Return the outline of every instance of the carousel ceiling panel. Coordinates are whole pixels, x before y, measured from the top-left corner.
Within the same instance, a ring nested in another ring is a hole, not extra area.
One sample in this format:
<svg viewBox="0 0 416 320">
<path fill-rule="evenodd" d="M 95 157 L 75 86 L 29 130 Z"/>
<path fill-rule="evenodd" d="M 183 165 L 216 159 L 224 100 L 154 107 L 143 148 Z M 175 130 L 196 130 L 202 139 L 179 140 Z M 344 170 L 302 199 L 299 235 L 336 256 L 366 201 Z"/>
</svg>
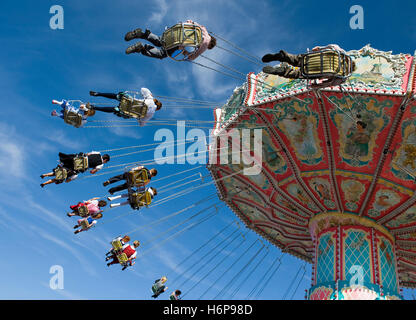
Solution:
<svg viewBox="0 0 416 320">
<path fill-rule="evenodd" d="M 222 109 L 217 109 L 214 135 L 227 134 L 233 128 L 240 131 L 244 129 L 262 129 L 261 143 L 262 147 L 261 157 L 262 171 L 256 175 L 245 175 L 242 171 L 250 165 L 242 163 L 215 164 L 208 167 L 216 181 L 216 185 L 222 198 L 238 216 L 262 236 L 286 251 L 308 261 L 312 258 L 313 245 L 307 229 L 309 218 L 322 213 L 351 213 L 368 218 L 386 228 L 394 235 L 400 263 L 400 278 L 403 285 L 412 286 L 416 283 L 416 188 L 416 102 L 408 100 L 416 89 L 415 60 L 411 55 L 383 52 L 367 46 L 361 49 L 347 52 L 358 66 L 348 81 L 341 86 L 328 87 L 318 91 L 313 91 L 304 79 L 291 80 L 263 73 L 249 74 L 247 83 L 236 89 Z M 250 144 L 243 146 L 254 153 L 255 136 L 251 135 Z M 233 145 L 231 137 L 229 148 Z"/>
</svg>

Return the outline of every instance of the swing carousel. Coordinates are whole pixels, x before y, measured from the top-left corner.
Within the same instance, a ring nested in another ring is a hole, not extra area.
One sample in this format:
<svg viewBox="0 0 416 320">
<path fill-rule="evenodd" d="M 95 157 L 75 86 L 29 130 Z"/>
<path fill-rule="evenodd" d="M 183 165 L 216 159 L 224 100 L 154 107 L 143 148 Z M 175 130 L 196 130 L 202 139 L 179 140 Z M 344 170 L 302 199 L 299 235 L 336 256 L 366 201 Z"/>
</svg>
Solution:
<svg viewBox="0 0 416 320">
<path fill-rule="evenodd" d="M 245 83 L 236 89 L 225 105 L 215 111 L 214 139 L 210 146 L 211 162 L 208 166 L 221 200 L 252 230 L 282 250 L 312 265 L 312 284 L 306 295 L 309 300 L 345 299 L 402 299 L 401 287 L 416 288 L 416 282 L 416 143 L 416 92 L 415 57 L 408 54 L 394 54 L 377 50 L 368 46 L 347 52 L 357 67 L 343 84 L 316 89 L 311 79 L 299 79 L 289 80 L 275 75 L 250 73 Z M 243 169 L 249 165 L 220 161 L 218 149 L 228 145 L 229 151 L 234 138 L 229 134 L 234 129 L 244 129 L 262 129 L 261 140 L 254 134 L 245 149 L 250 151 L 253 161 L 261 167 L 261 172 L 254 175 L 244 174 Z M 262 145 L 261 154 L 255 154 L 253 146 L 256 142 Z"/>
</svg>

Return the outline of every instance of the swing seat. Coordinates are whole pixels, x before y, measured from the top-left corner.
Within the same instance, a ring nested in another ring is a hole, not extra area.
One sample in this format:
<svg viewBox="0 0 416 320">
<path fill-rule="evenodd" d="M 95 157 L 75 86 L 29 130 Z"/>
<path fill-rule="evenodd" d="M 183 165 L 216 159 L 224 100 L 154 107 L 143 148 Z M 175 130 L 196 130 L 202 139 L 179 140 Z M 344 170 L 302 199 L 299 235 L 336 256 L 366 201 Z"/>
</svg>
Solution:
<svg viewBox="0 0 416 320">
<path fill-rule="evenodd" d="M 87 217 L 89 215 L 89 211 L 87 206 L 83 205 L 81 206 L 79 206 L 77 210 L 79 215 L 79 216 L 83 217 Z"/>
<path fill-rule="evenodd" d="M 63 180 L 67 179 L 67 175 L 68 173 L 66 169 L 61 167 L 58 167 L 54 169 L 54 175 L 56 180 L 59 181 L 65 181 Z"/>
<path fill-rule="evenodd" d="M 136 210 L 143 206 L 147 206 L 150 205 L 152 200 L 151 195 L 147 190 L 145 193 L 140 193 L 136 192 L 129 195 L 129 201 L 132 208 Z"/>
<path fill-rule="evenodd" d="M 321 84 L 317 83 L 311 85 L 316 87 L 329 86 L 343 83 L 352 73 L 352 59 L 347 55 L 335 50 L 325 49 L 319 51 L 310 53 L 303 55 L 301 62 L 301 69 L 302 77 L 306 79 L 316 80 L 319 79 L 329 79 Z"/>
<path fill-rule="evenodd" d="M 122 254 L 117 255 L 117 258 L 119 262 L 121 265 L 125 265 L 128 261 L 128 258 L 126 254 L 124 253 L 120 253 Z"/>
<path fill-rule="evenodd" d="M 160 287 L 156 284 L 153 284 L 151 290 L 152 288 L 152 292 L 155 294 L 159 293 L 160 294 L 159 290 L 160 292 L 160 289 L 164 286 Z"/>
<path fill-rule="evenodd" d="M 73 166 L 75 171 L 84 172 L 88 169 L 88 157 L 84 156 L 76 156 L 73 161 Z"/>
<path fill-rule="evenodd" d="M 164 48 L 168 53 L 168 56 L 175 60 L 180 61 L 186 60 L 188 58 L 183 53 L 186 46 L 189 53 L 197 50 L 202 42 L 203 38 L 202 31 L 200 27 L 191 23 L 178 23 L 172 27 L 165 30 L 161 38 L 161 41 Z"/>
<path fill-rule="evenodd" d="M 80 223 L 81 226 L 83 230 L 87 230 L 90 226 L 89 222 L 87 221 L 89 220 L 84 219 L 86 220 L 82 220 Z"/>
<path fill-rule="evenodd" d="M 115 252 L 116 250 L 116 252 L 122 250 L 122 245 L 120 241 L 121 240 L 115 239 L 113 240 L 112 240 L 111 244 Z"/>
<path fill-rule="evenodd" d="M 147 113 L 148 109 L 147 105 L 145 104 L 143 100 L 133 99 L 135 98 L 123 96 L 120 102 L 119 108 L 121 113 L 131 118 L 133 118 L 140 119 L 145 117 Z"/>
<path fill-rule="evenodd" d="M 67 108 L 64 112 L 64 122 L 78 128 L 82 126 L 82 123 L 83 117 L 80 113 L 69 110 Z"/>
<path fill-rule="evenodd" d="M 136 187 L 144 185 L 148 183 L 150 179 L 149 178 L 147 171 L 148 170 L 142 169 L 140 170 L 132 170 L 128 172 L 127 177 L 127 182 L 130 187 Z"/>
</svg>

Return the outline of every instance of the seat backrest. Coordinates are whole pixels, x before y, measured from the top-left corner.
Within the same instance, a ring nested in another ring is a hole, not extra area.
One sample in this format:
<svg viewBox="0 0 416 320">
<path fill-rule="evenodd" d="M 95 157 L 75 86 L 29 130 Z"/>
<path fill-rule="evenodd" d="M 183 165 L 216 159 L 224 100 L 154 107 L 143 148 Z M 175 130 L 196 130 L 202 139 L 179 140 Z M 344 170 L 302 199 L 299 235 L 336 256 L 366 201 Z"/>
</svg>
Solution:
<svg viewBox="0 0 416 320">
<path fill-rule="evenodd" d="M 145 205 L 147 206 L 151 204 L 152 200 L 152 198 L 150 192 L 146 191 L 142 197 L 141 202 Z"/>
<path fill-rule="evenodd" d="M 152 200 L 151 195 L 147 190 L 145 193 L 141 193 L 137 192 L 131 194 L 129 198 L 130 204 L 135 207 L 139 207 L 146 206 L 150 205 Z"/>
<path fill-rule="evenodd" d="M 306 78 L 313 79 L 329 77 L 348 77 L 351 73 L 351 58 L 347 55 L 338 51 L 325 49 L 320 51 L 310 53 L 303 55 L 301 62 L 301 68 L 302 76 Z"/>
<path fill-rule="evenodd" d="M 161 38 L 161 41 L 165 50 L 169 50 L 176 47 L 181 46 L 194 47 L 198 47 L 201 43 L 203 39 L 202 35 L 202 31 L 200 27 L 196 25 L 189 23 L 178 23 L 164 32 Z"/>
<path fill-rule="evenodd" d="M 145 117 L 147 113 L 148 109 L 147 105 L 145 104 L 143 100 L 140 100 L 132 98 L 125 97 L 123 96 L 120 102 L 119 108 L 122 113 L 130 117 L 140 119 Z"/>
<path fill-rule="evenodd" d="M 85 230 L 89 228 L 90 226 L 90 225 L 87 219 L 83 219 L 85 220 L 81 220 L 80 224 L 81 224 L 82 229 Z"/>
<path fill-rule="evenodd" d="M 83 118 L 81 114 L 73 111 L 71 110 L 66 109 L 64 112 L 64 122 L 68 124 L 72 125 L 76 127 L 80 127 L 82 124 L 82 123 Z"/>
<path fill-rule="evenodd" d="M 120 253 L 122 254 L 117 255 L 117 258 L 120 264 L 125 264 L 128 260 L 128 258 L 126 254 L 124 253 Z"/>
<path fill-rule="evenodd" d="M 142 169 L 138 170 L 133 170 L 129 171 L 127 176 L 128 184 L 131 186 L 137 187 L 147 183 L 149 180 L 149 179 L 147 171 L 148 170 Z"/>
<path fill-rule="evenodd" d="M 61 167 L 58 167 L 54 169 L 54 173 L 55 177 L 56 180 L 61 181 L 65 180 L 67 177 L 67 171 L 66 169 Z"/>
<path fill-rule="evenodd" d="M 86 171 L 88 168 L 88 157 L 84 156 L 76 156 L 73 161 L 74 170 L 82 172 Z"/>
<path fill-rule="evenodd" d="M 88 216 L 89 212 L 88 207 L 84 205 L 82 205 L 78 207 L 78 212 L 81 217 L 84 217 Z"/>
<path fill-rule="evenodd" d="M 120 241 L 121 240 L 115 239 L 111 242 L 113 248 L 117 251 L 122 249 L 122 245 Z"/>
</svg>

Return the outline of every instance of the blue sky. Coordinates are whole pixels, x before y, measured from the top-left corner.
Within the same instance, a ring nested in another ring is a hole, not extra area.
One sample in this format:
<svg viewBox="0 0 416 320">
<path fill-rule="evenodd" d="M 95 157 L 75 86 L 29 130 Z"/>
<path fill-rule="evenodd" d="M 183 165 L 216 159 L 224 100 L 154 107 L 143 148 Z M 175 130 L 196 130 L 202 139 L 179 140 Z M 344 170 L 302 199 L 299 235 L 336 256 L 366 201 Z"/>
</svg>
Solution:
<svg viewBox="0 0 416 320">
<path fill-rule="evenodd" d="M 242 85 L 239 81 L 200 67 L 167 59 L 160 61 L 136 55 L 125 55 L 124 50 L 129 44 L 123 40 L 125 32 L 138 27 L 148 27 L 156 33 L 162 33 L 165 27 L 186 19 L 192 19 L 257 56 L 283 49 L 294 52 L 301 52 L 316 45 L 336 43 L 347 50 L 360 48 L 368 43 L 380 50 L 414 53 L 416 40 L 415 1 L 402 1 L 400 6 L 390 1 L 379 1 L 375 4 L 365 1 L 321 2 L 301 1 L 202 1 L 198 0 L 186 1 L 80 1 L 2 1 L 0 5 L 0 36 L 2 47 L 0 54 L 0 101 L 4 116 L 0 120 L 0 227 L 2 238 L 0 249 L 7 254 L 0 264 L 0 299 L 150 299 L 150 285 L 163 274 L 173 281 L 179 273 L 182 277 L 174 283 L 168 282 L 168 293 L 180 288 L 184 293 L 195 284 L 193 279 L 186 281 L 194 272 L 182 272 L 197 260 L 191 260 L 178 266 L 182 260 L 235 218 L 233 213 L 223 207 L 215 217 L 154 249 L 138 260 L 134 268 L 121 272 L 118 266 L 107 267 L 103 258 L 112 238 L 179 210 L 215 192 L 213 185 L 151 209 L 132 212 L 125 207 L 107 211 L 95 229 L 75 236 L 72 229 L 75 220 L 65 216 L 68 206 L 81 200 L 107 194 L 101 183 L 110 175 L 79 179 L 69 184 L 51 185 L 41 189 L 39 176 L 56 165 L 58 151 L 73 152 L 110 149 L 152 143 L 155 131 L 161 126 L 94 128 L 77 129 L 64 124 L 62 120 L 50 116 L 52 99 L 73 99 L 108 102 L 100 99 L 92 100 L 87 93 L 91 90 L 110 92 L 148 88 L 156 95 L 211 101 L 225 102 L 235 87 Z M 284 256 L 283 264 L 258 298 L 281 300 L 302 262 L 290 256 Z M 197 299 L 258 237 L 250 231 L 243 242 L 235 250 L 232 243 L 224 252 L 230 257 L 197 287 L 187 294 L 186 299 Z M 134 233 L 132 237 L 143 242 L 143 252 L 151 248 L 145 242 L 199 211 L 202 207 L 198 206 L 152 229 L 147 229 Z M 276 248 L 270 248 L 270 253 L 233 298 L 244 299 L 280 253 Z M 156 118 L 212 120 L 212 110 L 164 108 Z M 260 71 L 258 66 L 219 50 L 213 50 L 206 55 L 244 73 Z M 234 268 L 216 283 L 204 298 L 211 299 L 223 288 L 260 248 L 258 241 Z M 365 15 L 365 30 L 351 30 L 349 26 L 349 8 L 355 4 L 363 5 Z M 49 26 L 49 8 L 56 3 L 64 7 L 64 30 L 52 30 Z M 64 268 L 64 290 L 50 290 L 49 285 L 49 268 L 57 264 Z M 152 159 L 153 151 L 113 159 L 109 165 Z M 159 178 L 193 167 L 188 165 L 158 165 Z M 310 266 L 294 297 L 302 300 L 306 288 L 310 286 Z M 194 279 L 200 280 L 216 263 L 212 258 Z M 96 119 L 115 120 L 110 115 L 98 114 Z M 204 167 L 192 172 L 209 173 Z M 405 290 L 405 297 L 411 297 L 411 291 Z M 195 259 L 201 259 L 205 253 L 199 253 Z M 263 257 L 263 250 L 255 261 Z M 225 240 L 231 232 L 222 235 Z M 159 299 L 169 298 L 167 293 Z"/>
</svg>

